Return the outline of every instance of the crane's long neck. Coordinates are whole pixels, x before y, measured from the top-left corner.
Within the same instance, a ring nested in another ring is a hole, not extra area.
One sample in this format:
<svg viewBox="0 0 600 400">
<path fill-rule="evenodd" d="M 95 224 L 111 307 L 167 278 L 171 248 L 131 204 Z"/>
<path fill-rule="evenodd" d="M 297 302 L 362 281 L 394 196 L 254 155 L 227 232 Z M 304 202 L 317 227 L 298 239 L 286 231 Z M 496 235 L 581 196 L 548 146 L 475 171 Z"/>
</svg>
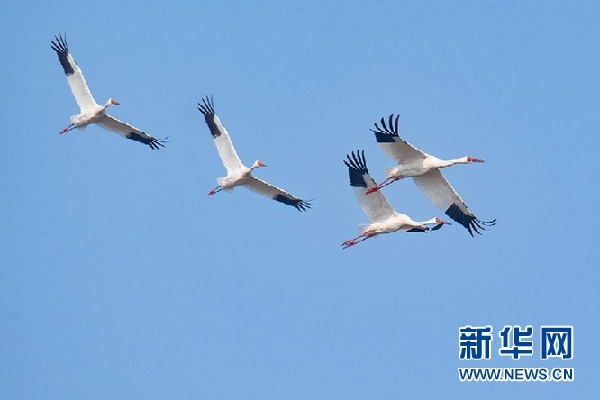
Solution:
<svg viewBox="0 0 600 400">
<path fill-rule="evenodd" d="M 467 157 L 463 157 L 459 158 L 446 160 L 440 160 L 438 168 L 443 168 L 458 164 L 465 164 L 469 163 Z"/>
<path fill-rule="evenodd" d="M 424 225 L 435 225 L 439 223 L 437 219 L 435 217 L 431 219 L 426 221 L 420 222 L 419 223 L 419 224 Z"/>
<path fill-rule="evenodd" d="M 261 167 L 262 165 L 255 163 L 252 166 L 248 167 L 247 168 L 244 172 L 245 177 L 246 176 L 250 176 L 251 172 L 257 168 Z"/>
</svg>

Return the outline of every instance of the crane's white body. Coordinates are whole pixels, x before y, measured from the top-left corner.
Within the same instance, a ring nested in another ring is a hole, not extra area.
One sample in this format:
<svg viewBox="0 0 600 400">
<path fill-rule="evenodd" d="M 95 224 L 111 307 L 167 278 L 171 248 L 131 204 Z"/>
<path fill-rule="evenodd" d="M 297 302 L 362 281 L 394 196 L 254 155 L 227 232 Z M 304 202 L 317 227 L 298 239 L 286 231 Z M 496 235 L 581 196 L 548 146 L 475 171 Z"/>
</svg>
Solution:
<svg viewBox="0 0 600 400">
<path fill-rule="evenodd" d="M 361 233 L 371 236 L 387 233 L 398 232 L 407 232 L 413 230 L 428 230 L 428 225 L 435 225 L 439 224 L 439 218 L 435 218 L 425 221 L 415 221 L 405 214 L 394 212 L 394 214 L 384 220 L 373 222 L 369 224 L 364 224 L 360 226 Z"/>
<path fill-rule="evenodd" d="M 360 225 L 361 234 L 357 237 L 346 241 L 341 245 L 344 249 L 376 235 L 395 232 L 425 232 L 431 230 L 437 230 L 444 224 L 449 224 L 447 222 L 435 217 L 425 221 L 415 221 L 406 214 L 398 213 L 389 203 L 382 192 L 378 191 L 371 194 L 367 194 L 367 189 L 376 183 L 369 174 L 364 153 L 357 152 L 356 155 L 353 151 L 344 162 L 348 167 L 350 179 L 350 183 L 353 188 L 357 199 L 363 211 L 372 223 Z M 436 225 L 432 229 L 428 225 Z"/>
<path fill-rule="evenodd" d="M 71 124 L 59 133 L 64 133 L 76 128 L 83 131 L 88 125 L 96 123 L 105 129 L 119 134 L 124 137 L 147 145 L 154 150 L 164 146 L 164 140 L 159 140 L 145 133 L 131 125 L 106 114 L 106 107 L 120 104 L 115 99 L 111 98 L 103 105 L 99 105 L 95 100 L 88 87 L 84 76 L 81 70 L 70 53 L 65 38 L 64 40 L 60 34 L 51 44 L 52 49 L 56 51 L 67 78 L 69 85 L 78 105 L 80 109 L 80 113 L 70 117 Z"/>
<path fill-rule="evenodd" d="M 218 186 L 225 190 L 230 191 L 239 186 L 245 186 L 258 192 L 262 186 L 258 184 L 261 182 L 266 185 L 268 185 L 267 183 L 253 176 L 252 171 L 257 168 L 267 166 L 258 160 L 251 167 L 247 167 L 243 165 L 239 168 L 235 170 L 229 171 L 227 176 L 217 178 L 217 182 Z"/>
<path fill-rule="evenodd" d="M 102 126 L 105 124 L 109 124 L 111 119 L 117 121 L 112 117 L 106 114 L 106 108 L 110 106 L 119 104 L 112 98 L 107 101 L 105 105 L 101 106 L 97 104 L 85 109 L 81 109 L 81 113 L 71 116 L 70 119 L 71 123 L 78 129 L 84 131 L 87 126 L 91 124 L 96 123 Z M 107 127 L 106 129 L 113 130 Z"/>
<path fill-rule="evenodd" d="M 209 192 L 209 195 L 213 195 L 223 189 L 231 191 L 238 186 L 242 186 L 254 192 L 293 207 L 300 211 L 306 211 L 306 209 L 311 208 L 310 202 L 301 199 L 276 186 L 270 184 L 252 175 L 253 170 L 260 167 L 267 167 L 261 160 L 256 160 L 250 168 L 243 164 L 234 147 L 230 136 L 218 117 L 215 113 L 212 100 L 207 98 L 202 98 L 202 104 L 198 102 L 198 108 L 200 112 L 204 114 L 206 122 L 212 135 L 219 155 L 227 171 L 227 176 L 217 178 L 217 187 Z"/>
<path fill-rule="evenodd" d="M 418 187 L 435 206 L 442 210 L 454 220 L 464 226 L 473 237 L 473 232 L 480 233 L 478 230 L 495 224 L 495 220 L 491 221 L 482 221 L 476 218 L 463 201 L 458 194 L 442 174 L 440 170 L 453 165 L 461 164 L 482 163 L 481 159 L 466 156 L 454 159 L 443 160 L 423 152 L 398 136 L 398 115 L 394 121 L 393 114 L 389 116 L 388 127 L 384 118 L 380 121 L 381 127 L 375 122 L 375 129 L 371 129 L 375 134 L 377 142 L 385 153 L 399 163 L 396 167 L 386 169 L 387 179 L 379 185 L 374 185 L 367 190 L 367 194 L 371 195 L 381 188 L 401 179 L 411 177 Z"/>
</svg>

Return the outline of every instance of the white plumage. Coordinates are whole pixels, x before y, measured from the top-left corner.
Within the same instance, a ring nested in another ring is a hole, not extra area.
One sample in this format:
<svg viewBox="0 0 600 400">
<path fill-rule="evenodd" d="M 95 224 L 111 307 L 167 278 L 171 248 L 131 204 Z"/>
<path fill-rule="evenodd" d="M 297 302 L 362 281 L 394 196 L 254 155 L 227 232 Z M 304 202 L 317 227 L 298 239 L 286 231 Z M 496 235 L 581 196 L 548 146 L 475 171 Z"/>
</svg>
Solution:
<svg viewBox="0 0 600 400">
<path fill-rule="evenodd" d="M 277 201 L 294 207 L 300 211 L 305 211 L 311 207 L 311 203 L 294 196 L 282 189 L 253 176 L 252 171 L 257 168 L 267 166 L 260 160 L 255 161 L 251 167 L 244 166 L 239 157 L 234 147 L 229 134 L 215 113 L 213 101 L 207 97 L 202 99 L 202 103 L 198 103 L 198 109 L 205 116 L 205 120 L 212 135 L 219 155 L 227 171 L 227 176 L 218 178 L 217 179 L 218 186 L 209 192 L 208 195 L 213 195 L 223 189 L 230 191 L 237 186 L 243 186 L 254 192 L 270 198 Z"/>
<path fill-rule="evenodd" d="M 399 231 L 404 232 L 425 232 L 431 230 L 437 230 L 444 224 L 450 224 L 436 217 L 426 221 L 418 222 L 411 219 L 408 215 L 397 213 L 389 203 L 381 191 L 378 191 L 367 195 L 368 188 L 374 186 L 375 182 L 369 174 L 365 159 L 364 152 L 357 151 L 356 153 L 352 152 L 344 162 L 348 168 L 350 181 L 360 206 L 371 222 L 370 224 L 361 225 L 361 235 L 342 243 L 342 248 L 347 248 L 367 239 L 380 234 L 395 232 Z M 431 229 L 427 225 L 435 225 Z"/>
<path fill-rule="evenodd" d="M 80 109 L 80 113 L 76 115 L 70 116 L 71 124 L 59 133 L 65 133 L 76 128 L 83 130 L 90 124 L 95 123 L 107 130 L 117 133 L 126 138 L 146 144 L 153 150 L 157 150 L 164 145 L 165 140 L 159 140 L 151 136 L 129 124 L 121 121 L 105 113 L 107 107 L 120 104 L 114 98 L 110 98 L 104 105 L 97 104 L 88 87 L 84 76 L 68 49 L 66 39 L 60 35 L 55 37 L 55 41 L 51 41 L 51 48 L 56 51 L 57 55 L 67 77 L 68 82 L 72 92 Z"/>
<path fill-rule="evenodd" d="M 397 167 L 387 169 L 387 179 L 380 184 L 371 186 L 366 193 L 370 195 L 383 187 L 403 178 L 412 177 L 417 186 L 435 206 L 442 210 L 451 218 L 465 227 L 473 237 L 473 232 L 480 234 L 479 230 L 495 224 L 495 220 L 489 221 L 481 221 L 471 212 L 457 193 L 442 174 L 440 169 L 457 164 L 484 163 L 481 159 L 465 156 L 457 159 L 443 160 L 430 155 L 418 149 L 398 136 L 398 127 L 399 115 L 394 118 L 394 114 L 390 114 L 387 126 L 385 119 L 381 118 L 381 126 L 375 123 L 375 129 L 372 129 L 380 146 L 385 153 L 398 162 Z"/>
</svg>

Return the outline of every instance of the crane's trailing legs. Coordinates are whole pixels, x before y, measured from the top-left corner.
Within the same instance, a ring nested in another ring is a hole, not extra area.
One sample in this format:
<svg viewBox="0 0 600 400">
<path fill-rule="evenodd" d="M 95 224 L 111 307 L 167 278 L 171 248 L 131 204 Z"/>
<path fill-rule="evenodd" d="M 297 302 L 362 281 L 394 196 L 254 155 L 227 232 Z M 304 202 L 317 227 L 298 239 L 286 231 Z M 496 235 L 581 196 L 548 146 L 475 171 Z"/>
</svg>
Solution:
<svg viewBox="0 0 600 400">
<path fill-rule="evenodd" d="M 379 184 L 375 186 L 368 188 L 365 194 L 369 194 L 377 191 L 386 186 L 387 186 L 400 179 L 400 178 L 393 177 L 389 177 Z"/>
<path fill-rule="evenodd" d="M 70 125 L 65 128 L 61 131 L 60 130 L 59 134 L 62 134 L 70 131 L 76 128 L 76 125 L 73 123 L 70 124 Z"/>
<path fill-rule="evenodd" d="M 347 240 L 342 243 L 342 248 L 345 249 L 353 246 L 365 240 L 374 236 L 376 236 L 374 234 L 366 232 L 365 232 L 355 238 Z"/>
<path fill-rule="evenodd" d="M 216 187 L 210 191 L 207 195 L 213 195 L 219 192 L 224 189 L 220 186 L 218 186 Z"/>
</svg>

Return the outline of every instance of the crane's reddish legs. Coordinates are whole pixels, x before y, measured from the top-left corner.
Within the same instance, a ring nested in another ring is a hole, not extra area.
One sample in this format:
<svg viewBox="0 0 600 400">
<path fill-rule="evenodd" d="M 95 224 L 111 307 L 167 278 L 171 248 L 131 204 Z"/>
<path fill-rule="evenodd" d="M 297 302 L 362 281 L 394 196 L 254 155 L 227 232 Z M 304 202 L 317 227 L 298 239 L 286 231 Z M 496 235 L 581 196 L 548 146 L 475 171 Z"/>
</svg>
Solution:
<svg viewBox="0 0 600 400">
<path fill-rule="evenodd" d="M 73 123 L 70 124 L 70 125 L 65 128 L 61 131 L 60 130 L 59 134 L 62 134 L 70 131 L 76 128 L 75 124 Z"/>
<path fill-rule="evenodd" d="M 399 179 L 394 177 L 393 177 L 389 177 L 386 179 L 381 183 L 379 185 L 373 186 L 369 188 L 368 189 L 366 193 L 367 195 L 369 194 L 377 191 L 384 187 L 389 185 L 395 181 Z"/>
<path fill-rule="evenodd" d="M 365 232 L 355 238 L 347 240 L 342 243 L 342 248 L 345 249 L 353 246 L 369 238 L 374 236 L 375 235 Z"/>
<path fill-rule="evenodd" d="M 213 195 L 221 191 L 223 188 L 219 186 L 217 186 L 217 187 L 211 190 L 207 195 Z"/>
</svg>

